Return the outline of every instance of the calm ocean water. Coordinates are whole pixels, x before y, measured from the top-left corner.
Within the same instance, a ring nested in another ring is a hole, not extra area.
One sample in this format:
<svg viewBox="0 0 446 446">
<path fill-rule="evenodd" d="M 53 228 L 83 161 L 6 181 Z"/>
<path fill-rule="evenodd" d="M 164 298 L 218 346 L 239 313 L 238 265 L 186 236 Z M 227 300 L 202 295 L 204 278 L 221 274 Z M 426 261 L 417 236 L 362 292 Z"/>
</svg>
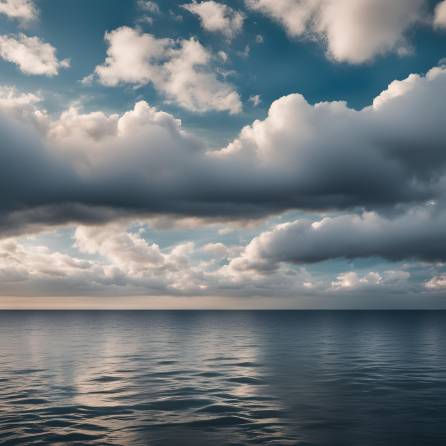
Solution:
<svg viewBox="0 0 446 446">
<path fill-rule="evenodd" d="M 337 445 L 341 446 L 416 445 L 446 445 L 446 312 L 264 311 L 211 312 L 207 311 L 71 312 L 36 312 L 0 312 L 0 445 L 7 445 L 215 445 Z"/>
</svg>

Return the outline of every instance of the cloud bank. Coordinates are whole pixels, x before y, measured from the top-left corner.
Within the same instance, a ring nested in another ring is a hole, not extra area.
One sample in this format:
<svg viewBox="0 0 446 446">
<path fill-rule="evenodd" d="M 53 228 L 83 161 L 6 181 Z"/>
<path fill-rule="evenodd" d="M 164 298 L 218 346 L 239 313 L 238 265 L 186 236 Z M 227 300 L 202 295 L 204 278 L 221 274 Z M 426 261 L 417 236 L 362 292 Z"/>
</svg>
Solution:
<svg viewBox="0 0 446 446">
<path fill-rule="evenodd" d="M 114 223 L 100 226 L 77 226 L 73 235 L 75 253 L 69 254 L 59 252 L 24 238 L 7 238 L 0 241 L 0 278 L 2 285 L 0 296 L 77 296 L 81 295 L 100 296 L 205 296 L 246 297 L 260 296 L 291 297 L 300 296 L 315 297 L 327 295 L 333 296 L 349 291 L 400 293 L 410 289 L 410 273 L 406 271 L 385 270 L 360 273 L 348 271 L 337 275 L 329 274 L 322 277 L 313 275 L 304 268 L 294 268 L 284 265 L 271 272 L 241 271 L 232 268 L 231 261 L 240 251 L 241 247 L 218 244 L 198 245 L 192 242 L 181 242 L 164 249 L 146 239 L 139 230 L 131 229 L 125 224 Z M 425 289 L 429 292 L 436 292 L 442 283 L 441 277 L 434 276 L 425 286 L 419 284 L 417 289 Z"/>
<path fill-rule="evenodd" d="M 307 210 L 351 210 L 360 209 L 378 212 L 402 212 L 407 206 L 432 200 L 442 202 L 444 197 L 446 154 L 444 150 L 446 131 L 443 121 L 446 101 L 446 68 L 438 67 L 429 71 L 426 76 L 412 75 L 402 81 L 395 81 L 367 107 L 357 112 L 342 102 L 329 102 L 310 105 L 300 94 L 285 96 L 273 103 L 266 118 L 244 128 L 237 139 L 221 150 L 209 150 L 203 141 L 182 129 L 181 122 L 169 114 L 155 109 L 143 101 L 124 114 L 87 113 L 71 108 L 55 119 L 51 117 L 27 96 L 9 96 L 0 103 L 0 127 L 3 137 L 0 143 L 1 228 L 27 226 L 30 222 L 52 223 L 106 221 L 116 216 L 161 214 L 219 218 L 256 218 L 292 209 Z"/>
</svg>

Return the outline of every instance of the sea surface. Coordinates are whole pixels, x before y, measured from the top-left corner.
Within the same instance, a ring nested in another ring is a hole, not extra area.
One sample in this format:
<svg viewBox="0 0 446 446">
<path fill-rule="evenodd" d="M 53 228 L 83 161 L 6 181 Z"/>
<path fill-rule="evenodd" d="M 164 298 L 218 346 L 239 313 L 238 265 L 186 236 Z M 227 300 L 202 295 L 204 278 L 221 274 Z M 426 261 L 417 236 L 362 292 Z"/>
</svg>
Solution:
<svg viewBox="0 0 446 446">
<path fill-rule="evenodd" d="M 157 311 L 84 311 L 68 312 L 34 311 L 10 312 L 0 312 L 0 445 L 182 445 L 256 445 L 423 446 L 446 445 L 446 311 Z"/>
</svg>

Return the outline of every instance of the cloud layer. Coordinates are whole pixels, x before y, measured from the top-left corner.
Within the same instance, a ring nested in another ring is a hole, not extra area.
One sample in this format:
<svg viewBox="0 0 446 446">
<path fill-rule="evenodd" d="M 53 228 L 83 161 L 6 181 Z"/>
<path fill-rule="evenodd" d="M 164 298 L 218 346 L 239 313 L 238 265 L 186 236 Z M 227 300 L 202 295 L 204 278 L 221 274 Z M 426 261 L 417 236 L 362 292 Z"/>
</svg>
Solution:
<svg viewBox="0 0 446 446">
<path fill-rule="evenodd" d="M 286 96 L 273 103 L 266 118 L 244 128 L 237 139 L 219 151 L 208 150 L 204 142 L 183 130 L 180 122 L 171 115 L 157 110 L 142 101 L 125 114 L 83 113 L 73 107 L 53 120 L 27 96 L 9 96 L 1 102 L 0 126 L 3 136 L 0 152 L 2 227 L 40 222 L 101 221 L 124 215 L 160 214 L 226 218 L 255 218 L 291 209 L 339 210 L 360 208 L 382 212 L 399 212 L 409 205 L 434 200 L 443 202 L 446 129 L 443 124 L 446 88 L 446 68 L 433 68 L 426 76 L 412 75 L 402 81 L 394 81 L 371 105 L 358 112 L 341 102 L 310 104 L 299 94 Z"/>
<path fill-rule="evenodd" d="M 74 253 L 68 254 L 54 250 L 26 238 L 9 238 L 0 240 L 0 279 L 2 283 L 0 295 L 76 296 L 82 295 L 99 296 L 215 296 L 238 297 L 267 296 L 272 297 L 316 297 L 326 295 L 335 296 L 346 291 L 361 291 L 381 293 L 401 293 L 413 287 L 409 282 L 411 274 L 406 271 L 384 270 L 361 273 L 349 271 L 335 275 L 315 276 L 304 268 L 281 267 L 268 272 L 234 270 L 230 263 L 243 247 L 218 244 L 198 245 L 192 242 L 181 242 L 163 249 L 143 237 L 144 227 L 130 229 L 127 225 L 114 223 L 110 225 L 92 226 L 78 226 L 73 233 Z M 419 289 L 435 293 L 442 285 L 441 276 L 434 276 L 425 284 L 415 285 Z"/>
</svg>

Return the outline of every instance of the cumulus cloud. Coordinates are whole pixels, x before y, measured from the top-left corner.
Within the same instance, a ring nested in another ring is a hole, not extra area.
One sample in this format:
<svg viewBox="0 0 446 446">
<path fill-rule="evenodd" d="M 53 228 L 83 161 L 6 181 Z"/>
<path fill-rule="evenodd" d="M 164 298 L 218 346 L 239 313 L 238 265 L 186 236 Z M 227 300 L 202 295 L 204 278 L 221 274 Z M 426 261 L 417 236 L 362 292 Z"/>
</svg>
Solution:
<svg viewBox="0 0 446 446">
<path fill-rule="evenodd" d="M 281 24 L 291 37 L 315 37 L 326 43 L 328 55 L 338 62 L 361 63 L 368 61 L 378 55 L 390 52 L 406 53 L 409 47 L 405 37 L 406 31 L 412 26 L 424 20 L 425 12 L 425 0 L 344 0 L 245 0 L 247 6 L 253 10 L 263 13 Z"/>
<path fill-rule="evenodd" d="M 229 159 L 238 159 L 240 164 L 256 165 L 270 184 L 274 183 L 274 173 L 281 178 L 281 184 L 287 182 L 294 191 L 282 196 L 292 197 L 296 208 L 328 208 L 339 208 L 358 205 L 376 207 L 385 203 L 424 200 L 435 195 L 435 180 L 445 167 L 442 146 L 446 136 L 440 122 L 435 120 L 442 106 L 438 95 L 443 96 L 446 71 L 442 68 L 434 68 L 425 76 L 410 76 L 405 80 L 391 83 L 388 89 L 375 100 L 373 106 L 357 111 L 351 109 L 343 102 L 327 102 L 309 105 L 301 95 L 295 94 L 283 97 L 273 103 L 265 120 L 255 122 L 241 131 L 240 136 L 214 156 Z M 418 114 L 419 110 L 436 110 L 432 116 Z"/>
<path fill-rule="evenodd" d="M 190 242 L 179 244 L 164 253 L 157 244 L 149 243 L 138 234 L 128 232 L 126 226 L 116 226 L 100 227 L 77 227 L 75 234 L 75 242 L 80 251 L 92 254 L 101 254 L 108 262 L 104 270 L 105 275 L 111 277 L 119 277 L 132 280 L 141 281 L 147 288 L 147 280 L 151 281 L 151 287 L 155 283 L 158 290 L 162 288 L 173 290 L 187 291 L 191 288 L 200 288 L 199 270 L 195 271 L 190 264 L 188 255 L 195 250 L 194 244 Z"/>
<path fill-rule="evenodd" d="M 314 297 L 352 291 L 382 292 L 399 293 L 417 286 L 419 290 L 435 291 L 440 289 L 441 279 L 436 280 L 436 288 L 422 282 L 418 284 L 410 283 L 410 275 L 407 271 L 391 269 L 360 273 L 349 271 L 339 274 L 328 273 L 315 275 L 303 267 L 295 268 L 284 265 L 267 273 L 255 271 L 238 271 L 230 268 L 230 261 L 242 250 L 241 246 L 227 246 L 220 242 L 200 246 L 191 242 L 181 242 L 163 249 L 155 243 L 145 239 L 134 223 L 131 230 L 126 223 L 115 223 L 98 226 L 79 226 L 74 229 L 74 255 L 52 250 L 42 245 L 38 238 L 30 241 L 27 237 L 0 239 L 0 277 L 2 284 L 0 295 L 91 295 L 130 295 L 221 296 L 243 297 L 248 296 L 310 296 Z"/>
<path fill-rule="evenodd" d="M 37 37 L 30 37 L 22 33 L 15 35 L 0 35 L 0 57 L 9 62 L 16 64 L 23 73 L 29 75 L 37 75 L 54 76 L 58 74 L 61 68 L 67 68 L 71 65 L 68 59 L 59 60 L 56 56 L 56 49 L 50 44 L 43 41 Z"/>
<path fill-rule="evenodd" d="M 217 32 L 223 34 L 226 38 L 231 39 L 233 38 L 241 31 L 244 19 L 243 14 L 235 10 L 224 4 L 211 0 L 209 1 L 195 2 L 183 5 L 183 8 L 199 17 L 202 27 L 209 32 Z"/>
<path fill-rule="evenodd" d="M 6 15 L 9 18 L 14 19 L 26 24 L 33 21 L 37 19 L 38 12 L 33 0 L 0 0 L 0 14 Z"/>
<path fill-rule="evenodd" d="M 84 113 L 72 107 L 53 120 L 34 103 L 21 104 L 10 99 L 9 106 L 0 113 L 0 127 L 2 134 L 0 157 L 0 226 L 2 231 L 31 224 L 104 221 L 128 215 L 173 215 L 221 218 L 256 218 L 291 209 L 318 210 L 368 209 L 379 213 L 388 212 L 430 200 L 444 200 L 446 156 L 444 149 L 446 129 L 443 123 L 446 100 L 446 68 L 434 68 L 425 76 L 414 76 L 390 85 L 371 106 L 355 112 L 342 102 L 310 104 L 299 94 L 286 96 L 273 103 L 266 118 L 244 128 L 237 139 L 221 150 L 209 150 L 203 141 L 184 131 L 179 120 L 141 101 L 124 114 Z"/>
<path fill-rule="evenodd" d="M 434 20 L 434 26 L 437 28 L 446 28 L 446 0 L 444 0 L 437 4 L 437 5 L 435 9 Z"/>
<path fill-rule="evenodd" d="M 239 113 L 242 107 L 239 95 L 230 84 L 218 78 L 216 71 L 212 69 L 213 57 L 197 40 L 193 39 L 175 41 L 171 39 L 159 39 L 150 34 L 144 33 L 128 27 L 122 27 L 106 34 L 105 38 L 109 46 L 104 64 L 96 67 L 95 74 L 101 83 L 108 86 L 115 86 L 121 83 L 141 85 L 150 83 L 169 100 L 174 102 L 185 108 L 193 111 L 202 112 L 210 110 L 227 111 L 231 113 Z"/>
<path fill-rule="evenodd" d="M 195 273 L 189 262 L 187 256 L 192 248 L 187 244 L 178 245 L 166 252 L 162 252 L 157 245 L 148 243 L 137 234 L 127 232 L 126 227 L 122 225 L 105 226 L 99 227 L 78 227 L 74 235 L 75 243 L 79 250 L 78 257 L 50 250 L 45 246 L 31 244 L 23 239 L 9 238 L 0 241 L 0 277 L 2 281 L 1 295 L 22 294 L 76 295 L 80 293 L 90 293 L 94 295 L 104 293 L 120 294 L 124 293 L 135 294 L 170 294 L 187 293 L 191 288 L 200 290 L 199 271 Z M 84 258 L 86 254 L 99 254 L 94 260 Z"/>
<path fill-rule="evenodd" d="M 51 250 L 37 243 L 32 244 L 24 238 L 8 238 L 0 241 L 0 277 L 2 281 L 0 295 L 77 295 L 81 294 L 96 295 L 141 295 L 224 296 L 289 295 L 305 288 L 302 281 L 310 279 L 309 273 L 303 270 L 291 272 L 285 269 L 269 277 L 249 275 L 235 275 L 221 267 L 221 261 L 235 252 L 235 248 L 217 244 L 200 247 L 190 242 L 179 243 L 169 248 L 161 249 L 157 244 L 149 242 L 143 238 L 139 232 L 133 232 L 124 224 L 116 224 L 96 226 L 79 226 L 75 229 L 74 242 L 78 254 L 70 255 Z"/>
<path fill-rule="evenodd" d="M 26 246 L 23 242 L 13 238 L 0 240 L 0 277 L 2 281 L 2 288 L 1 292 L 3 295 L 28 294 L 39 293 L 42 284 L 44 289 L 57 288 L 63 286 L 67 287 L 75 285 L 78 287 L 87 282 L 95 283 L 95 278 L 99 271 L 93 262 L 57 252 L 51 251 L 46 246 Z"/>
</svg>

